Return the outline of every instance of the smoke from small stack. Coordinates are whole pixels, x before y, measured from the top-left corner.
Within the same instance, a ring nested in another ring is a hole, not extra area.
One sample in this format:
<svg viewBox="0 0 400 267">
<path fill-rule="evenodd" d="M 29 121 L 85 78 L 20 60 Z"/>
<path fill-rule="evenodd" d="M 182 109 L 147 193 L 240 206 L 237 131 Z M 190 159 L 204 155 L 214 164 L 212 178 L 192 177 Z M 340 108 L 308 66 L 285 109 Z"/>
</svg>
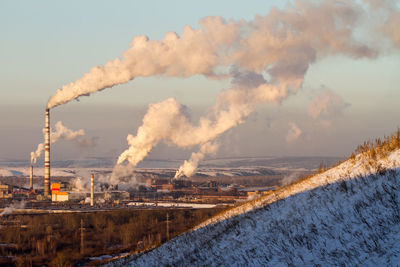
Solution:
<svg viewBox="0 0 400 267">
<path fill-rule="evenodd" d="M 201 146 L 199 151 L 197 152 L 192 153 L 192 154 L 189 160 L 185 160 L 183 164 L 184 165 L 181 165 L 176 173 L 174 178 L 176 179 L 184 176 L 188 177 L 192 176 L 197 168 L 200 161 L 204 158 L 206 154 L 214 154 L 216 153 L 218 149 L 218 144 L 209 142 L 202 145 Z"/>
<path fill-rule="evenodd" d="M 119 156 L 118 165 L 127 160 L 133 167 L 144 158 L 159 141 L 187 148 L 200 145 L 210 142 L 231 128 L 244 122 L 257 105 L 270 102 L 281 103 L 289 94 L 294 94 L 302 87 L 305 75 L 311 64 L 326 57 L 334 55 L 342 55 L 354 58 L 376 58 L 384 47 L 378 46 L 375 41 L 378 37 L 389 42 L 394 49 L 398 46 L 399 27 L 395 27 L 397 21 L 398 7 L 385 1 L 350 1 L 342 2 L 326 0 L 327 1 L 296 1 L 283 10 L 274 8 L 265 16 L 256 16 L 253 21 L 233 20 L 226 21 L 219 17 L 207 17 L 199 21 L 200 29 L 194 29 L 187 25 L 180 36 L 173 32 L 168 32 L 162 41 L 150 40 L 145 36 L 135 37 L 121 58 L 117 58 L 108 62 L 103 66 L 94 67 L 80 79 L 72 83 L 65 85 L 49 98 L 47 107 L 52 108 L 83 96 L 130 81 L 136 77 L 160 75 L 175 77 L 187 77 L 200 74 L 212 78 L 233 78 L 233 87 L 219 94 L 211 113 L 202 117 L 197 124 L 191 124 L 186 108 L 172 98 L 156 104 L 151 104 L 136 135 L 128 135 L 127 140 L 130 147 Z M 366 20 L 374 26 L 362 27 Z M 379 14 L 385 14 L 379 19 L 373 19 Z M 385 10 L 376 14 L 375 9 Z M 356 30 L 362 29 L 362 35 Z"/>
<path fill-rule="evenodd" d="M 82 129 L 75 131 L 70 129 L 63 125 L 61 121 L 59 121 L 55 124 L 54 129 L 54 131 L 50 131 L 50 144 L 52 144 L 56 142 L 60 139 L 66 140 L 69 141 L 73 141 L 82 146 L 92 146 L 93 144 L 93 140 L 89 138 L 85 138 L 85 131 Z M 44 143 L 39 143 L 36 150 L 37 151 L 31 152 L 31 164 L 34 164 L 41 155 L 44 149 Z M 44 135 L 46 135 L 46 129 L 47 128 L 43 129 Z"/>
</svg>

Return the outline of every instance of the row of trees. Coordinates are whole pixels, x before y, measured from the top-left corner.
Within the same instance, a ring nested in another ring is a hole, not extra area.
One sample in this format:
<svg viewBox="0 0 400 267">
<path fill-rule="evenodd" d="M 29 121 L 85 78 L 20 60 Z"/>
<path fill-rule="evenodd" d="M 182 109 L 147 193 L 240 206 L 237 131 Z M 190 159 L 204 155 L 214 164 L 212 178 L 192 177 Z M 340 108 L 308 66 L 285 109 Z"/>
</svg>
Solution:
<svg viewBox="0 0 400 267">
<path fill-rule="evenodd" d="M 2 247 L 1 256 L 12 256 L 17 264 L 23 266 L 47 264 L 57 266 L 61 262 L 65 262 L 66 266 L 80 262 L 89 256 L 107 255 L 116 253 L 142 251 L 157 246 L 166 241 L 168 236 L 173 237 L 191 228 L 195 225 L 217 213 L 220 209 L 165 209 L 143 210 L 131 210 L 127 209 L 102 212 L 29 215 L 14 215 L 1 219 L 4 226 L 0 230 L 0 243 L 10 245 Z M 169 230 L 167 234 L 167 212 L 168 214 L 168 225 Z"/>
</svg>

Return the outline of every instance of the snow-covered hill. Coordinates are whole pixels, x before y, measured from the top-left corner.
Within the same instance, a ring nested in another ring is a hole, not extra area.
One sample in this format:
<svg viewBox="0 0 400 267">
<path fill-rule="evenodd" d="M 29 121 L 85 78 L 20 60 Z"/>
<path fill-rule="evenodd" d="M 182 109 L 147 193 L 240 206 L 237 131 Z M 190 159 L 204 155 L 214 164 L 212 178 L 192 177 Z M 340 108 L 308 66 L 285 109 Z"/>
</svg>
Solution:
<svg viewBox="0 0 400 267">
<path fill-rule="evenodd" d="M 395 150 L 377 161 L 360 154 L 354 159 L 349 160 L 325 172 L 279 189 L 261 198 L 237 207 L 209 220 L 190 232 L 184 234 L 137 258 L 130 258 L 128 262 L 120 262 L 116 264 L 136 266 L 160 266 L 164 265 L 181 266 L 305 266 L 316 265 L 325 266 L 339 265 L 350 266 L 358 265 L 363 266 L 398 266 L 400 262 L 400 150 Z"/>
</svg>

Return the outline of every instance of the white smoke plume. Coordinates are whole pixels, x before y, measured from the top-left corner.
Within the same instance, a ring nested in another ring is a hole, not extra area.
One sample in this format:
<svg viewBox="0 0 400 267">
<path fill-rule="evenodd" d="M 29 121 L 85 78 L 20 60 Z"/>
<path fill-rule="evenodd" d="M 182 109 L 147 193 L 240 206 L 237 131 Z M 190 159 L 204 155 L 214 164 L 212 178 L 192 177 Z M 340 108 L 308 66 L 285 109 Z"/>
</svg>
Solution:
<svg viewBox="0 0 400 267">
<path fill-rule="evenodd" d="M 130 147 L 120 155 L 117 164 L 127 161 L 134 166 L 144 158 L 158 142 L 162 141 L 182 147 L 189 147 L 210 142 L 231 128 L 243 122 L 258 104 L 270 102 L 281 102 L 291 93 L 296 93 L 302 86 L 304 78 L 310 64 L 325 56 L 339 53 L 355 58 L 364 57 L 373 58 L 377 56 L 379 51 L 356 40 L 352 31 L 364 9 L 351 2 L 347 4 L 328 1 L 321 3 L 310 3 L 298 1 L 296 6 L 292 6 L 285 11 L 274 9 L 265 17 L 257 17 L 254 21 L 247 23 L 226 22 L 209 18 L 205 19 L 209 24 L 202 24 L 203 29 L 196 32 L 203 37 L 213 32 L 216 27 L 207 28 L 203 25 L 212 26 L 217 20 L 223 30 L 225 26 L 234 30 L 235 38 L 223 38 L 234 43 L 223 43 L 230 48 L 223 53 L 213 51 L 214 55 L 220 60 L 219 64 L 224 66 L 233 65 L 229 74 L 232 79 L 233 87 L 220 93 L 217 98 L 212 114 L 208 114 L 200 119 L 197 125 L 191 124 L 186 108 L 172 98 L 156 104 L 151 104 L 143 120 L 143 124 L 138 130 L 136 136 L 129 135 L 127 139 Z M 292 142 L 300 136 L 303 131 L 293 122 L 287 137 L 287 142 Z M 207 72 L 201 73 L 209 75 L 212 68 L 207 64 Z M 266 72 L 269 80 L 265 79 L 261 72 Z M 181 39 L 173 39 L 184 42 L 185 38 Z M 163 74 L 171 75 L 168 71 Z M 218 75 L 212 71 L 212 75 Z M 204 64 L 211 62 L 207 60 Z M 191 75 L 187 73 L 183 76 Z"/>
<path fill-rule="evenodd" d="M 64 86 L 49 98 L 47 107 L 51 108 L 68 102 L 82 96 L 87 96 L 95 92 L 120 84 L 126 83 L 136 77 L 160 75 L 179 77 L 186 77 L 199 74 L 211 77 L 230 77 L 220 69 L 234 65 L 256 72 L 267 71 L 271 77 L 271 81 L 281 82 L 292 76 L 303 77 L 309 64 L 327 55 L 342 54 L 355 58 L 377 56 L 377 50 L 358 40 L 354 36 L 354 32 L 360 19 L 369 17 L 375 6 L 362 4 L 357 1 L 338 2 L 329 0 L 323 1 L 303 1 L 299 0 L 284 10 L 272 9 L 267 16 L 256 16 L 254 20 L 249 22 L 232 20 L 226 21 L 220 17 L 206 17 L 199 21 L 200 29 L 195 29 L 189 26 L 185 26 L 181 35 L 169 31 L 161 41 L 150 40 L 145 36 L 138 36 L 133 39 L 128 50 L 123 53 L 121 58 L 117 58 L 108 62 L 104 65 L 94 67 L 80 79 Z M 396 8 L 389 9 L 387 4 L 379 7 L 386 10 L 390 13 L 385 30 L 381 27 L 375 27 L 388 36 L 391 42 L 397 43 L 399 30 L 396 23 L 398 19 Z M 378 31 L 374 30 L 371 34 L 377 38 Z"/>
<path fill-rule="evenodd" d="M 137 179 L 136 173 L 134 171 L 134 166 L 130 165 L 116 165 L 113 170 L 111 176 L 104 176 L 100 178 L 105 182 L 109 183 L 113 185 L 118 185 L 118 189 L 126 190 L 129 189 L 135 188 L 137 189 L 140 185 L 147 186 L 147 185 L 144 180 Z"/>
<path fill-rule="evenodd" d="M 90 180 L 91 175 L 93 172 L 93 170 L 87 169 L 77 169 L 76 171 L 73 179 L 71 179 L 70 183 L 72 187 L 72 191 L 81 192 L 86 192 L 90 191 L 91 179 Z M 94 177 L 94 183 L 95 191 L 100 191 L 99 174 L 96 173 Z"/>
<path fill-rule="evenodd" d="M 298 139 L 301 135 L 302 134 L 302 130 L 298 127 L 296 123 L 290 122 L 289 124 L 290 128 L 286 137 L 286 141 L 287 143 L 291 143 Z"/>
<path fill-rule="evenodd" d="M 233 81 L 236 85 L 232 89 L 221 92 L 218 96 L 211 113 L 202 117 L 197 125 L 192 124 L 189 117 L 187 108 L 178 103 L 176 99 L 170 98 L 162 102 L 150 105 L 136 136 L 128 135 L 127 139 L 129 146 L 118 158 L 117 164 L 122 164 L 125 160 L 134 166 L 146 157 L 153 147 L 161 141 L 181 147 L 190 147 L 207 143 L 213 140 L 231 128 L 243 122 L 248 115 L 252 112 L 257 104 L 265 102 L 275 101 L 279 101 L 286 97 L 289 89 L 288 85 L 299 85 L 297 80 L 291 83 L 288 81 L 285 85 L 277 84 L 269 84 L 263 79 L 259 79 L 259 84 L 255 87 L 250 87 L 246 85 L 247 77 L 257 75 L 252 72 L 246 72 L 242 73 L 236 72 Z M 259 78 L 263 77 L 258 74 Z"/>
<path fill-rule="evenodd" d="M 324 89 L 318 94 L 313 97 L 308 107 L 308 113 L 312 118 L 316 119 L 320 117 L 329 118 L 333 116 L 340 115 L 342 114 L 344 109 L 350 105 L 345 102 L 341 96 L 329 89 Z"/>
<path fill-rule="evenodd" d="M 400 8 L 399 10 L 400 5 L 398 0 L 363 0 L 369 4 L 373 14 L 372 18 L 380 22 L 376 26 L 377 30 L 383 33 L 390 40 L 392 45 L 394 49 L 400 48 Z"/>
<path fill-rule="evenodd" d="M 198 74 L 213 78 L 233 78 L 233 87 L 220 93 L 217 98 L 211 113 L 202 117 L 196 125 L 191 123 L 187 109 L 173 98 L 155 104 L 151 104 L 136 135 L 127 135 L 129 148 L 120 155 L 117 164 L 127 161 L 133 166 L 140 162 L 160 140 L 181 147 L 190 147 L 208 143 L 231 128 L 243 122 L 257 105 L 269 102 L 281 102 L 291 93 L 296 93 L 302 86 L 305 75 L 311 64 L 327 56 L 339 54 L 353 58 L 376 58 L 381 52 L 375 41 L 378 36 L 396 44 L 397 29 L 388 30 L 380 24 L 375 25 L 361 39 L 357 31 L 359 24 L 368 20 L 377 8 L 384 9 L 392 15 L 397 8 L 390 9 L 383 1 L 373 0 L 362 3 L 356 0 L 343 2 L 330 0 L 322 1 L 306 1 L 298 0 L 283 10 L 274 8 L 265 16 L 256 16 L 253 21 L 245 21 L 225 20 L 220 17 L 207 17 L 199 21 L 200 29 L 194 29 L 187 25 L 180 36 L 173 32 L 168 32 L 162 41 L 150 40 L 145 36 L 134 37 L 129 49 L 120 57 L 108 62 L 103 66 L 94 67 L 80 79 L 72 83 L 65 85 L 49 98 L 47 107 L 51 108 L 92 93 L 127 82 L 137 77 L 160 75 L 179 77 L 187 77 Z M 386 21 L 397 21 L 395 17 Z"/>
<path fill-rule="evenodd" d="M 82 129 L 75 131 L 70 129 L 63 125 L 61 121 L 58 121 L 55 125 L 54 129 L 55 130 L 50 132 L 50 143 L 52 144 L 56 142 L 57 140 L 62 139 L 69 141 L 74 141 L 78 143 L 79 145 L 84 146 L 92 146 L 93 144 L 93 140 L 88 138 L 85 138 L 85 131 Z M 41 155 L 44 149 L 44 145 L 45 144 L 42 143 L 38 144 L 37 149 L 33 152 L 31 152 L 31 164 L 36 163 L 37 157 L 38 159 Z M 43 129 L 43 133 L 45 134 L 45 129 Z"/>
<path fill-rule="evenodd" d="M 79 176 L 80 177 L 75 177 L 75 178 L 71 180 L 72 190 L 80 192 L 87 191 L 90 189 L 90 183 L 89 179 L 86 179 L 86 182 L 83 177 Z"/>
<path fill-rule="evenodd" d="M 188 177 L 192 176 L 197 168 L 200 161 L 204 158 L 206 154 L 214 154 L 217 152 L 218 148 L 218 144 L 214 142 L 209 142 L 200 146 L 200 150 L 197 152 L 192 153 L 192 154 L 189 160 L 185 160 L 183 164 L 179 168 L 175 175 L 175 178 L 179 178 L 184 176 Z"/>
</svg>

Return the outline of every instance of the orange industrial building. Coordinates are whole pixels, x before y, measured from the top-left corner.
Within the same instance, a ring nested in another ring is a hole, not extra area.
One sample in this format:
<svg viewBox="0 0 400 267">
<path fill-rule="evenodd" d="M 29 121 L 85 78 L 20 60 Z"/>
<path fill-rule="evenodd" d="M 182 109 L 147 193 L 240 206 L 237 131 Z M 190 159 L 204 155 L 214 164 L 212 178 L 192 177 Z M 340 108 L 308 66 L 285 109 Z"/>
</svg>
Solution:
<svg viewBox="0 0 400 267">
<path fill-rule="evenodd" d="M 52 197 L 52 201 L 55 202 L 68 201 L 68 194 L 69 193 L 60 191 L 61 185 L 60 183 L 53 183 L 51 186 Z"/>
</svg>

